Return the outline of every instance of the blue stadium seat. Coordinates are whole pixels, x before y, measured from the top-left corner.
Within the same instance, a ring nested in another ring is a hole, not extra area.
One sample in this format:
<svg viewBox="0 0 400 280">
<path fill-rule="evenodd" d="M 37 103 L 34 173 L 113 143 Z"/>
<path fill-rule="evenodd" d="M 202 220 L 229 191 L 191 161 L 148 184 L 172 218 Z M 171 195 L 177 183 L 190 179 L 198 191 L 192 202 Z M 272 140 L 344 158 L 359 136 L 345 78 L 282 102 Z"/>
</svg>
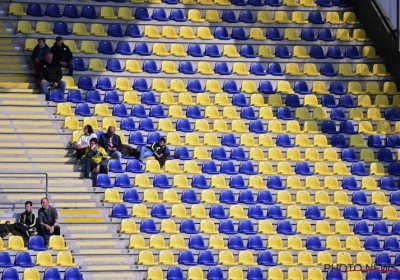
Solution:
<svg viewBox="0 0 400 280">
<path fill-rule="evenodd" d="M 336 269 L 329 269 L 327 272 L 326 276 L 326 280 L 343 280 L 343 276 L 341 271 Z M 317 0 L 317 3 L 320 2 L 324 1 L 328 1 L 330 4 L 329 0 Z"/>
<path fill-rule="evenodd" d="M 348 148 L 349 146 L 349 145 L 346 140 L 344 136 L 345 135 L 339 134 L 337 135 L 332 135 L 331 140 L 331 144 L 333 147 L 342 148 Z"/>
<path fill-rule="evenodd" d="M 197 106 L 191 106 L 187 107 L 186 113 L 186 117 L 188 118 L 197 119 L 202 119 L 204 118 L 200 110 L 200 107 L 196 105 Z"/>
<path fill-rule="evenodd" d="M 150 89 L 147 83 L 146 79 L 142 78 L 138 78 L 134 80 L 133 89 L 143 92 L 151 90 Z M 155 103 L 154 105 L 156 105 Z"/>
<path fill-rule="evenodd" d="M 210 267 L 208 271 L 207 279 L 210 280 L 225 279 L 224 276 L 223 272 L 221 268 L 222 267 L 216 266 L 218 267 Z M 392 278 L 391 280 L 393 280 Z"/>
<path fill-rule="evenodd" d="M 283 36 L 282 36 L 277 28 L 270 28 L 267 30 L 266 37 L 269 39 L 275 41 L 281 41 L 283 40 Z"/>
<path fill-rule="evenodd" d="M 188 246 L 190 249 L 199 250 L 204 250 L 208 249 L 208 246 L 206 246 L 203 237 L 200 235 L 191 235 L 189 239 Z"/>
<path fill-rule="evenodd" d="M 274 189 L 277 190 L 284 190 L 286 188 L 283 184 L 281 180 L 280 176 L 270 176 L 269 178 L 268 176 L 267 184 L 268 188 Z M 267 196 L 269 194 L 263 194 Z"/>
<path fill-rule="evenodd" d="M 80 16 L 77 7 L 74 5 L 65 5 L 63 15 L 70 18 L 80 18 Z"/>
<path fill-rule="evenodd" d="M 385 237 L 383 248 L 384 250 L 388 250 L 394 252 L 400 252 L 400 245 L 398 239 L 395 237 L 387 237 L 386 239 Z"/>
<path fill-rule="evenodd" d="M 153 10 L 152 17 L 152 18 L 158 21 L 167 21 L 170 19 L 167 16 L 167 15 L 164 9 L 162 8 L 156 8 Z"/>
<path fill-rule="evenodd" d="M 232 39 L 241 40 L 248 40 L 249 37 L 247 36 L 245 31 L 244 28 L 240 27 L 235 27 L 232 29 L 232 33 L 231 35 Z"/>
<path fill-rule="evenodd" d="M 239 235 L 232 235 L 234 236 L 230 236 L 228 240 L 228 248 L 232 250 L 246 250 L 246 245 L 245 247 L 244 242 L 241 236 Z"/>
<path fill-rule="evenodd" d="M 239 173 L 245 174 L 248 175 L 254 175 L 258 174 L 257 170 L 256 172 L 253 165 L 251 161 L 244 161 L 240 163 L 239 168 Z"/>
<path fill-rule="evenodd" d="M 220 201 L 221 203 L 232 204 L 237 204 L 238 202 L 235 198 L 235 196 L 232 190 L 222 190 L 220 194 Z"/>
<path fill-rule="evenodd" d="M 232 73 L 229 68 L 226 62 L 216 62 L 214 68 L 214 72 L 220 75 L 231 75 Z"/>
<path fill-rule="evenodd" d="M 110 91 L 107 91 L 105 94 L 104 98 L 104 102 L 111 104 L 121 104 L 121 100 L 119 98 L 118 92 L 114 90 Z M 128 114 L 125 116 L 129 116 Z"/>
<path fill-rule="evenodd" d="M 143 35 L 140 31 L 139 27 L 137 25 L 133 24 L 128 24 L 126 28 L 125 33 L 126 36 L 129 36 L 133 38 L 141 38 Z"/>
<path fill-rule="evenodd" d="M 356 104 L 355 104 L 351 94 L 345 94 L 347 95 L 342 95 L 339 100 L 339 106 L 347 108 L 353 108 L 357 107 Z"/>
<path fill-rule="evenodd" d="M 145 60 L 143 64 L 143 71 L 147 72 L 148 73 L 152 73 L 157 74 L 155 73 L 160 73 L 160 69 L 158 69 L 156 62 L 153 60 Z"/>
<path fill-rule="evenodd" d="M 310 23 L 317 24 L 325 24 L 325 20 L 323 19 L 322 14 L 318 11 L 313 11 L 309 13 L 308 20 Z"/>
<path fill-rule="evenodd" d="M 393 206 L 394 205 L 400 206 L 400 192 L 396 191 L 397 192 L 392 192 L 390 196 L 390 202 Z M 381 189 L 382 187 L 382 182 L 381 184 Z"/>
<path fill-rule="evenodd" d="M 211 155 L 212 159 L 223 161 L 228 161 L 229 159 L 229 157 L 227 157 L 225 149 L 222 147 L 216 147 L 212 149 L 212 151 Z"/>
<path fill-rule="evenodd" d="M 101 41 L 98 46 L 98 51 L 99 53 L 108 54 L 115 54 L 115 51 L 113 49 L 112 43 L 108 41 Z"/>
<path fill-rule="evenodd" d="M 201 189 L 209 189 L 210 187 L 210 186 L 207 182 L 207 180 L 205 176 L 203 175 L 196 175 L 192 178 L 192 182 L 191 186 L 194 188 Z"/>
<path fill-rule="evenodd" d="M 384 115 L 385 119 L 391 121 L 400 121 L 400 116 L 398 111 L 397 108 L 389 108 L 385 110 Z"/>
<path fill-rule="evenodd" d="M 90 108 L 88 104 L 89 103 L 80 103 L 79 105 L 78 103 L 75 109 L 75 115 L 84 116 L 93 116 L 93 113 L 91 113 Z"/>
<path fill-rule="evenodd" d="M 106 174 L 98 174 L 96 178 L 96 185 L 97 187 L 106 188 L 112 188 L 113 186 L 111 182 L 111 181 L 110 177 Z"/>
<path fill-rule="evenodd" d="M 384 266 L 388 267 L 392 265 L 391 259 L 390 255 L 386 252 L 377 253 L 377 254 L 375 258 L 375 264 L 380 266 Z M 381 279 L 382 280 L 382 276 L 379 278 L 377 277 L 379 276 L 370 277 L 369 278 L 367 274 L 367 279 Z"/>
<path fill-rule="evenodd" d="M 305 212 L 305 216 L 307 219 L 316 220 L 322 220 L 324 219 L 320 211 L 319 206 L 313 205 L 309 206 L 308 205 Z"/>
<path fill-rule="evenodd" d="M 85 71 L 87 70 L 87 66 L 86 68 L 84 62 L 82 58 L 73 58 L 72 61 L 71 61 L 74 66 L 74 70 L 77 71 Z"/>
<path fill-rule="evenodd" d="M 291 140 L 289 135 L 287 134 L 280 134 L 279 136 L 278 134 L 276 141 L 276 145 L 282 147 L 294 147 L 294 145 Z"/>
<path fill-rule="evenodd" d="M 167 273 L 167 277 L 165 277 L 169 280 L 170 279 L 184 279 L 182 269 L 179 267 L 169 267 Z"/>
<path fill-rule="evenodd" d="M 303 104 L 300 103 L 300 100 L 298 95 L 292 94 L 293 95 L 288 95 L 286 98 L 285 105 L 291 107 L 296 108 L 300 107 L 303 107 Z M 295 87 L 296 89 L 296 85 L 298 88 L 301 87 L 300 82 L 296 82 Z M 306 86 L 308 85 L 306 84 L 305 84 Z"/>
<path fill-rule="evenodd" d="M 128 161 L 126 165 L 126 170 L 127 172 L 136 173 L 144 173 L 144 170 L 142 169 L 142 165 L 139 160 L 133 159 Z"/>
<path fill-rule="evenodd" d="M 216 39 L 225 40 L 230 40 L 231 38 L 231 37 L 228 33 L 228 29 L 227 31 L 226 27 L 217 27 L 214 32 L 214 36 Z"/>
<path fill-rule="evenodd" d="M 235 81 L 236 80 L 225 80 L 223 84 L 223 91 L 229 93 L 233 94 L 238 93 L 240 93 L 240 90 L 239 90 Z"/>
<path fill-rule="evenodd" d="M 266 71 L 261 63 L 255 62 L 257 63 L 251 63 L 250 68 L 250 73 L 256 75 L 260 76 L 264 76 L 267 75 L 267 71 Z"/>
<path fill-rule="evenodd" d="M 162 0 L 163 3 L 174 5 L 179 3 L 179 1 L 177 0 Z"/>
<path fill-rule="evenodd" d="M 223 205 L 219 204 L 215 205 L 212 205 L 210 208 L 209 214 L 211 218 L 220 219 L 227 219 L 228 217 L 225 212 Z"/>
<path fill-rule="evenodd" d="M 235 227 L 232 221 L 233 220 L 228 219 L 226 220 L 221 220 L 220 224 L 218 229 L 219 233 L 230 234 L 236 234 L 237 232 L 237 230 L 235 230 Z M 221 193 L 222 195 L 222 192 Z"/>
<path fill-rule="evenodd" d="M 327 41 L 335 41 L 335 38 L 334 38 L 330 29 L 320 29 L 318 33 L 318 37 L 320 40 Z"/>
<path fill-rule="evenodd" d="M 281 207 L 278 205 L 270 205 L 267 212 L 267 218 L 273 219 L 276 220 L 281 220 L 286 219 L 286 216 L 283 215 Z"/>
<path fill-rule="evenodd" d="M 179 155 L 178 159 L 183 160 L 191 160 L 192 158 L 189 154 L 187 147 L 183 146 L 185 147 L 177 147 L 175 150 L 175 156 L 177 157 Z M 155 142 L 157 141 L 153 141 L 151 143 Z"/>
<path fill-rule="evenodd" d="M 326 94 L 328 95 L 323 95 L 321 99 L 321 104 L 323 107 L 332 108 L 336 108 L 337 106 L 334 95 L 330 94 Z"/>
<path fill-rule="evenodd" d="M 180 225 L 180 229 L 179 229 L 181 233 L 192 234 L 197 234 L 198 232 L 198 231 L 194 222 L 192 219 L 183 219 Z"/>
<path fill-rule="evenodd" d="M 251 120 L 249 126 L 249 131 L 254 133 L 261 134 L 266 133 L 266 131 L 261 120 Z"/>
<path fill-rule="evenodd" d="M 332 1 L 328 0 L 317 0 L 316 3 L 318 6 L 325 7 L 331 7 L 333 6 Z"/>
<path fill-rule="evenodd" d="M 130 133 L 129 140 L 129 144 L 141 145 L 145 145 L 146 143 L 143 138 L 143 136 L 141 132 L 139 131 L 135 132 Z"/>
<path fill-rule="evenodd" d="M 2 280 L 18 280 L 20 279 L 18 273 L 17 269 L 13 267 L 11 268 L 7 268 L 3 270 L 2 276 Z"/>
<path fill-rule="evenodd" d="M 200 252 L 198 258 L 198 262 L 200 265 L 211 266 L 216 266 L 217 264 L 217 262 L 215 262 L 214 257 L 212 251 L 206 250 Z M 180 277 L 182 278 L 173 278 L 176 279 L 184 279 L 184 277 Z"/>
<path fill-rule="evenodd" d="M 49 96 L 49 100 L 51 101 L 58 102 L 64 102 L 66 101 L 64 97 L 64 93 L 59 89 L 52 89 L 50 92 Z"/>
<path fill-rule="evenodd" d="M 242 45 L 240 49 L 240 55 L 247 58 L 256 58 L 257 56 L 252 45 Z"/>
<path fill-rule="evenodd" d="M 362 205 L 369 205 L 371 204 L 368 200 L 366 195 L 364 191 L 357 191 L 353 193 L 352 198 L 352 202 L 353 204 Z"/>
<path fill-rule="evenodd" d="M 185 22 L 187 20 L 182 10 L 183 9 L 174 9 L 170 11 L 170 19 L 173 20 L 177 22 Z"/>
<path fill-rule="evenodd" d="M 197 204 L 201 202 L 197 199 L 196 192 L 192 189 L 188 189 L 190 190 L 184 190 L 181 195 L 181 198 L 182 202 L 188 203 L 191 204 Z"/>
<path fill-rule="evenodd" d="M 196 79 L 197 80 L 189 80 L 187 86 L 187 90 L 194 93 L 203 93 L 204 91 L 203 87 L 202 86 L 200 81 Z"/>
<path fill-rule="evenodd" d="M 317 41 L 318 39 L 315 35 L 314 31 L 312 30 L 314 29 L 308 28 L 304 28 L 303 30 L 302 28 L 301 34 L 301 38 L 306 41 Z"/>
<path fill-rule="evenodd" d="M 370 147 L 379 148 L 383 148 L 386 146 L 383 143 L 382 139 L 381 139 L 380 135 L 369 135 L 367 139 L 367 145 Z"/>
<path fill-rule="evenodd" d="M 250 204 L 256 204 L 256 201 L 255 201 L 251 190 L 243 190 L 241 191 L 240 191 L 238 199 L 239 203 Z"/>
<path fill-rule="evenodd" d="M 327 57 L 324 52 L 323 48 L 320 46 L 312 46 L 310 49 L 310 56 L 317 59 L 326 59 Z"/>
<path fill-rule="evenodd" d="M 254 120 L 258 119 L 258 118 L 253 108 L 254 107 L 242 107 L 241 110 L 240 114 L 240 118 L 250 120 Z"/>
<path fill-rule="evenodd" d="M 268 205 L 272 205 L 276 203 L 273 197 L 272 196 L 271 192 L 267 190 L 263 190 L 259 192 L 258 191 L 257 202 L 260 203 Z"/>
<path fill-rule="evenodd" d="M 341 108 L 333 108 L 331 112 L 330 117 L 332 120 L 343 121 L 349 120 L 348 119 L 343 109 Z M 333 133 L 337 133 L 336 130 L 336 125 L 335 127 L 335 132 Z"/>
<path fill-rule="evenodd" d="M 214 161 L 204 161 L 202 165 L 202 173 L 211 174 L 218 174 L 220 173 L 217 169 L 216 165 Z"/>
<path fill-rule="evenodd" d="M 112 210 L 110 217 L 121 218 L 128 218 L 131 216 L 128 213 L 128 212 L 127 208 L 125 204 L 114 204 Z"/>
<path fill-rule="evenodd" d="M 358 190 L 362 189 L 358 186 L 356 179 L 353 177 L 344 177 L 342 183 L 342 187 L 343 189 L 352 190 Z"/>
<path fill-rule="evenodd" d="M 241 175 L 237 175 L 233 174 L 235 176 L 231 176 L 229 179 L 229 184 L 230 188 L 237 189 L 247 189 L 247 185 L 245 184 L 244 179 Z M 233 161 L 232 163 L 230 167 L 232 168 Z M 222 163 L 221 165 L 221 170 L 222 168 Z M 233 167 L 234 169 L 234 166 Z"/>
<path fill-rule="evenodd" d="M 278 108 L 277 113 L 277 117 L 278 119 L 287 120 L 292 120 L 295 118 L 292 115 L 289 107 L 280 107 L 282 108 Z"/>
<path fill-rule="evenodd" d="M 350 47 L 346 47 L 345 52 L 345 56 L 351 59 L 361 59 L 362 57 L 359 52 L 357 47 L 353 46 L 354 47 L 348 46 Z"/>
<path fill-rule="evenodd" d="M 357 134 L 359 133 L 355 130 L 354 123 L 353 125 L 352 121 L 343 121 L 345 122 L 341 122 L 339 131 L 340 133 L 351 134 Z"/>
<path fill-rule="evenodd" d="M 140 232 L 150 234 L 158 234 L 159 232 L 159 231 L 156 226 L 155 221 L 152 219 L 144 219 L 146 220 L 142 220 L 140 226 Z"/>
<path fill-rule="evenodd" d="M 124 37 L 125 35 L 122 29 L 121 25 L 117 24 L 110 24 L 108 28 L 108 35 L 114 37 Z"/>
<path fill-rule="evenodd" d="M 44 242 L 43 238 L 40 236 L 30 236 L 28 244 L 28 249 L 30 250 L 39 251 L 43 251 L 47 250 L 47 249 Z"/>
<path fill-rule="evenodd" d="M 352 5 L 353 3 L 353 1 L 351 0 L 334 0 L 333 4 L 336 6 L 341 7 L 348 7 Z"/>
<path fill-rule="evenodd" d="M 161 138 L 161 134 L 157 131 L 156 132 L 152 132 L 148 134 L 147 141 L 148 144 L 151 144 L 155 142 L 159 142 L 160 138 Z"/>
<path fill-rule="evenodd" d="M 183 61 L 179 63 L 179 65 L 178 69 L 180 73 L 191 75 L 195 74 L 196 72 L 193 67 L 191 62 L 189 61 Z"/>
<path fill-rule="evenodd" d="M 298 162 L 295 167 L 295 173 L 298 174 L 305 176 L 313 175 L 315 173 L 311 171 L 309 166 L 308 163 L 309 162 Z"/>
<path fill-rule="evenodd" d="M 335 59 L 343 59 L 344 57 L 341 53 L 341 49 L 337 46 L 331 46 L 328 48 L 327 55 L 329 57 Z"/>
<path fill-rule="evenodd" d="M 122 173 L 126 170 L 123 169 L 120 161 L 116 159 L 111 159 L 113 160 L 110 160 L 108 165 L 109 167 L 109 171 L 111 172 L 118 173 Z"/>
<path fill-rule="evenodd" d="M 395 235 L 399 235 L 400 231 L 400 222 L 394 222 L 392 226 L 392 233 Z"/>
<path fill-rule="evenodd" d="M 151 118 L 142 118 L 139 123 L 139 130 L 150 131 L 148 132 L 156 131 L 157 129 L 154 125 L 154 124 Z"/>
<path fill-rule="evenodd" d="M 130 46 L 128 42 L 118 42 L 116 49 L 116 52 L 123 55 L 132 55 L 133 53 Z"/>
<path fill-rule="evenodd" d="M 147 56 L 151 55 L 151 52 L 150 52 L 147 44 L 145 43 L 136 43 L 135 46 L 135 48 L 133 52 L 136 54 L 143 56 Z"/>
<path fill-rule="evenodd" d="M 167 211 L 166 206 L 163 204 L 155 204 L 157 205 L 153 205 L 151 211 L 151 216 L 155 218 L 163 219 L 167 219 L 171 217 L 170 216 Z"/>
<path fill-rule="evenodd" d="M 233 10 L 223 10 L 221 18 L 224 21 L 230 23 L 236 23 L 239 21 L 236 18 L 235 14 Z"/>
<path fill-rule="evenodd" d="M 246 95 L 242 93 L 236 93 L 238 94 L 234 94 L 232 98 L 232 105 L 240 107 L 248 107 L 249 105 L 249 103 L 247 101 Z"/>
<path fill-rule="evenodd" d="M 327 64 L 321 64 L 320 69 L 321 76 L 322 75 L 327 76 L 337 76 L 338 74 L 335 70 L 333 65 L 329 63 L 325 63 Z"/>
<path fill-rule="evenodd" d="M 373 234 L 369 229 L 369 227 L 366 221 L 358 221 L 356 222 L 355 222 L 353 230 L 355 234 L 358 234 L 364 236 L 369 236 Z"/>
<path fill-rule="evenodd" d="M 150 105 L 157 105 L 159 104 L 157 100 L 156 99 L 154 92 L 150 91 L 149 92 L 145 92 L 142 94 L 141 101 L 143 104 Z"/>
<path fill-rule="evenodd" d="M 363 162 L 356 162 L 358 163 L 353 163 L 351 167 L 351 173 L 354 175 L 362 176 L 366 176 L 370 175 L 369 172 L 367 172 L 366 168 Z"/>
<path fill-rule="evenodd" d="M 146 21 L 150 21 L 151 19 L 150 15 L 149 17 L 149 13 L 147 9 L 148 8 L 137 8 L 135 12 L 135 16 L 134 14 L 135 19 L 140 20 Z"/>
<path fill-rule="evenodd" d="M 114 185 L 117 187 L 126 188 L 133 188 L 133 186 L 130 182 L 130 180 L 128 174 L 124 173 L 120 174 L 117 174 L 116 178 L 115 179 Z"/>
<path fill-rule="evenodd" d="M 282 2 L 281 4 L 280 0 L 267 0 L 265 1 L 266 5 L 273 6 L 277 7 L 282 6 Z"/>
<path fill-rule="evenodd" d="M 364 206 L 362 217 L 363 219 L 374 220 L 381 220 L 381 217 L 378 216 L 378 213 L 376 208 L 374 207 L 376 206 L 366 206 L 365 208 Z"/>
<path fill-rule="evenodd" d="M 187 51 L 188 55 L 190 55 L 194 57 L 204 57 L 205 55 L 202 50 L 200 45 L 198 44 L 190 44 L 188 47 Z M 190 65 L 189 69 L 193 69 L 189 72 L 193 72 L 194 71 L 190 61 L 184 62 L 183 60 L 180 64 L 181 67 L 181 64 L 183 68 L 183 65 Z M 193 74 L 191 73 L 184 73 L 187 74 Z M 183 73 L 185 72 L 180 71 Z"/>
<path fill-rule="evenodd" d="M 146 112 L 145 108 L 143 104 L 139 104 L 141 105 L 135 105 L 133 106 L 131 111 L 131 115 L 140 118 L 146 118 L 149 116 L 146 113 Z"/>
<path fill-rule="evenodd" d="M 243 11 L 241 11 L 238 20 L 239 18 L 239 21 L 246 23 L 255 23 L 256 21 L 256 20 L 253 16 L 251 12 L 252 11 L 245 10 Z"/>
<path fill-rule="evenodd" d="M 85 5 L 82 9 L 81 16 L 90 19 L 97 19 L 98 17 L 95 10 L 94 6 L 89 5 Z"/>
<path fill-rule="evenodd" d="M 239 222 L 238 229 L 238 233 L 244 233 L 242 234 L 252 235 L 257 233 L 257 232 L 254 228 L 253 221 L 251 220 L 242 220 Z"/>
<path fill-rule="evenodd" d="M 324 245 L 323 247 L 322 245 L 321 238 L 320 240 L 319 236 L 308 236 L 306 240 L 306 245 L 305 245 L 308 250 L 319 251 L 324 251 L 325 249 Z"/>
<path fill-rule="evenodd" d="M 215 44 L 207 44 L 205 48 L 205 55 L 211 57 L 222 57 L 222 55 L 219 50 L 218 46 Z"/>
<path fill-rule="evenodd" d="M 61 280 L 60 270 L 59 272 L 58 268 L 47 268 L 44 272 L 44 276 L 43 280 Z"/>
<path fill-rule="evenodd" d="M 176 124 L 176 129 L 177 131 L 186 132 L 193 132 L 194 130 L 191 126 L 191 125 L 188 119 L 179 119 Z"/>
<path fill-rule="evenodd" d="M 378 153 L 378 161 L 385 162 L 395 162 L 396 160 L 393 156 L 392 151 L 390 149 L 386 149 L 386 148 L 384 149 L 380 149 Z"/>
<path fill-rule="evenodd" d="M 263 6 L 265 5 L 265 1 L 261 0 L 249 0 L 248 3 L 249 5 L 256 6 Z"/>
<path fill-rule="evenodd" d="M 297 81 L 294 86 L 294 90 L 295 92 L 303 95 L 312 93 L 311 92 L 311 90 L 309 90 L 308 85 L 305 81 Z M 286 98 L 286 104 L 288 107 L 287 103 L 288 98 L 291 99 L 295 100 L 294 96 L 298 99 L 298 96 L 296 95 L 289 95 Z M 288 105 L 291 107 L 301 107 L 304 105 L 300 104 L 300 102 L 299 100 L 298 106 L 294 106 Z"/>
<path fill-rule="evenodd" d="M 157 174 L 154 178 L 153 183 L 154 187 L 156 187 L 166 189 L 171 188 L 172 186 L 169 182 L 168 178 L 166 174 Z"/>
<path fill-rule="evenodd" d="M 380 243 L 377 237 L 375 236 L 370 236 L 365 239 L 364 247 L 366 250 L 377 251 L 383 251 L 383 249 L 380 245 Z"/>
<path fill-rule="evenodd" d="M 261 251 L 266 250 L 266 246 L 265 248 L 264 243 L 261 236 L 259 235 L 253 235 L 255 236 L 250 236 L 248 240 L 247 247 L 248 249 L 255 250 L 259 250 Z M 250 274 L 250 271 L 249 272 Z"/>
<path fill-rule="evenodd" d="M 281 58 L 292 58 L 292 54 L 289 51 L 288 47 L 284 45 L 280 45 L 282 46 L 276 46 L 275 51 L 275 56 Z"/>
<path fill-rule="evenodd" d="M 352 148 L 347 148 L 343 150 L 342 151 L 341 159 L 344 161 L 351 162 L 358 162 L 359 160 L 356 155 L 355 150 Z"/>
<path fill-rule="evenodd" d="M 282 71 L 281 66 L 279 63 L 270 63 L 268 66 L 268 74 L 270 74 L 274 76 L 282 76 L 286 74 Z"/>
<path fill-rule="evenodd" d="M 400 163 L 396 162 L 397 163 L 390 163 L 388 167 L 388 171 L 389 175 L 396 176 L 400 176 Z"/>
<path fill-rule="evenodd" d="M 235 167 L 235 165 L 233 161 L 224 161 L 226 162 L 222 162 L 220 168 L 220 173 L 229 174 L 227 175 L 233 175 L 238 174 L 238 172 Z M 237 176 L 233 176 L 231 177 L 231 181 L 230 184 L 232 182 L 232 178 Z M 233 187 L 232 184 L 231 187 Z M 244 180 L 243 183 L 244 185 Z"/>
<path fill-rule="evenodd" d="M 264 252 L 260 252 L 257 259 L 257 263 L 260 265 L 269 266 L 276 266 L 277 264 L 274 260 L 272 253 L 269 251 L 262 251 Z"/>
<path fill-rule="evenodd" d="M 58 22 L 54 23 L 53 31 L 55 34 L 62 35 L 70 35 L 71 33 L 72 32 L 68 31 L 68 27 L 66 23 L 64 22 Z"/>
<path fill-rule="evenodd" d="M 59 6 L 56 4 L 48 4 L 46 7 L 45 15 L 52 17 L 62 17 L 63 15 L 61 14 Z"/>
<path fill-rule="evenodd" d="M 400 137 L 397 135 L 388 135 L 386 139 L 386 146 L 389 147 L 396 148 L 400 148 Z"/>
<path fill-rule="evenodd" d="M 31 2 L 28 6 L 27 11 L 27 15 L 32 16 L 39 17 L 43 17 L 43 13 L 40 4 L 32 3 Z"/>
<path fill-rule="evenodd" d="M 120 61 L 117 59 L 109 59 L 107 62 L 106 68 L 108 71 L 115 72 L 124 72 L 124 70 L 121 66 Z"/>
<path fill-rule="evenodd" d="M 227 133 L 229 134 L 224 134 L 221 139 L 221 143 L 223 146 L 234 147 L 238 147 L 239 145 L 238 143 L 237 145 L 236 139 L 234 135 L 235 134 Z"/>
<path fill-rule="evenodd" d="M 290 220 L 283 220 L 278 222 L 276 230 L 277 230 L 278 234 L 289 235 L 295 235 L 296 233 L 292 228 L 292 226 L 290 222 Z"/>
<path fill-rule="evenodd" d="M 393 234 L 389 231 L 387 223 L 384 221 L 378 221 L 373 224 L 373 228 L 372 230 L 373 234 L 381 235 L 382 236 L 390 236 Z"/>
<path fill-rule="evenodd" d="M 86 101 L 83 98 L 82 94 L 80 90 L 69 90 L 68 94 L 67 99 L 68 102 L 77 103 L 83 103 Z"/>
<path fill-rule="evenodd" d="M 230 159 L 236 160 L 239 161 L 248 161 L 248 157 L 246 157 L 244 149 L 241 147 L 236 147 L 231 150 Z"/>
<path fill-rule="evenodd" d="M 395 183 L 393 178 L 391 177 L 382 177 L 380 180 L 380 188 L 383 190 L 391 191 L 395 191 L 399 190 L 399 188 L 395 186 Z"/>
<path fill-rule="evenodd" d="M 334 81 L 330 83 L 329 90 L 331 93 L 339 95 L 343 95 L 347 94 L 347 92 L 344 88 L 342 83 L 337 81 L 337 82 Z"/>
<path fill-rule="evenodd" d="M 231 4 L 238 6 L 246 6 L 247 4 L 248 3 L 244 0 L 231 0 Z"/>
<path fill-rule="evenodd" d="M 163 106 L 159 104 L 160 105 L 154 105 L 150 107 L 150 111 L 149 115 L 150 117 L 161 118 L 167 118 L 167 116 L 164 111 Z"/>
</svg>

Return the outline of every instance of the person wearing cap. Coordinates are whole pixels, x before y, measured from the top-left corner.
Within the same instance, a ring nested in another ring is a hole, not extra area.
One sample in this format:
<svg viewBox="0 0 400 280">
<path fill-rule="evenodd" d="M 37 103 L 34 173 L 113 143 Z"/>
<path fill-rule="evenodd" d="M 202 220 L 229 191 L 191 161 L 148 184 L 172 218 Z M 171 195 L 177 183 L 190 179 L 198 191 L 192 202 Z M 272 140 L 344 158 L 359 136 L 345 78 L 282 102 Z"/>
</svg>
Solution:
<svg viewBox="0 0 400 280">
<path fill-rule="evenodd" d="M 38 73 L 39 80 L 42 91 L 46 96 L 46 100 L 50 99 L 49 98 L 49 91 L 47 87 L 52 86 L 61 90 L 64 95 L 66 87 L 66 82 L 61 80 L 62 78 L 62 73 L 60 64 L 59 64 L 53 60 L 53 54 L 50 52 L 45 55 L 45 60 L 40 63 Z"/>
<path fill-rule="evenodd" d="M 69 48 L 68 46 L 63 43 L 63 39 L 61 36 L 57 36 L 59 37 L 56 37 L 56 41 L 51 49 L 51 53 L 52 53 L 54 57 L 54 61 L 60 65 L 62 67 L 68 68 L 68 76 L 73 76 L 73 73 L 74 67 L 72 63 L 72 53 Z"/>
</svg>

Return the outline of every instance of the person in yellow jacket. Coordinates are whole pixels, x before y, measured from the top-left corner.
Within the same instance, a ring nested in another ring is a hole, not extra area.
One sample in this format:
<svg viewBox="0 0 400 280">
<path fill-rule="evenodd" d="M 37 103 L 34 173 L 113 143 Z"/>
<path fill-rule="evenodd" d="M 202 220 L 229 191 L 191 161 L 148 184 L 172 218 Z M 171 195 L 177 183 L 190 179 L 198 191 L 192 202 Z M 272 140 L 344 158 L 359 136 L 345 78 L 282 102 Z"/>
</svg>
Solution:
<svg viewBox="0 0 400 280">
<path fill-rule="evenodd" d="M 86 147 L 85 156 L 85 178 L 90 178 L 88 174 L 92 171 L 98 173 L 102 173 L 107 174 L 108 172 L 108 162 L 107 153 L 104 148 L 100 147 L 99 144 L 98 139 L 94 138 L 92 138 L 89 143 L 89 147 L 87 149 Z"/>
</svg>

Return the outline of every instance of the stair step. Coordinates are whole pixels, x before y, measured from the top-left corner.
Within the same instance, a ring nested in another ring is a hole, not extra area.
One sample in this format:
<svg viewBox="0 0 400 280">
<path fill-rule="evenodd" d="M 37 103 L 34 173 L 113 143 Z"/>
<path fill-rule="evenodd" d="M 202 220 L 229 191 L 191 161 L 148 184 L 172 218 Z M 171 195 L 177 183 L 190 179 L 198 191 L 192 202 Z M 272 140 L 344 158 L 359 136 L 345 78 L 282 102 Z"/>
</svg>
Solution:
<svg viewBox="0 0 400 280">
<path fill-rule="evenodd" d="M 100 218 L 101 217 L 97 218 L 65 218 L 63 219 L 64 223 L 95 223 L 104 222 L 104 218 Z"/>
</svg>

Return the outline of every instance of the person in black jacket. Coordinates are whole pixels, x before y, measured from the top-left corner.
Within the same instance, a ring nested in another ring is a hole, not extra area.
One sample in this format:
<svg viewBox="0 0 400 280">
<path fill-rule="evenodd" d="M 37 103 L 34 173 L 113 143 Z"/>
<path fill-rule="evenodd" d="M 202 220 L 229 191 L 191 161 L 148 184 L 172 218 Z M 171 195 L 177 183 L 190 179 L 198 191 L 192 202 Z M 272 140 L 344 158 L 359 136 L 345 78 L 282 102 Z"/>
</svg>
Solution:
<svg viewBox="0 0 400 280">
<path fill-rule="evenodd" d="M 40 62 L 39 68 L 38 75 L 41 86 L 42 91 L 46 96 L 47 101 L 49 97 L 49 91 L 47 87 L 52 86 L 61 90 L 64 95 L 66 87 L 66 82 L 61 80 L 62 78 L 62 73 L 60 65 L 53 60 L 53 53 L 47 53 L 44 61 Z"/>
<path fill-rule="evenodd" d="M 61 67 L 69 68 L 68 69 L 68 76 L 73 76 L 73 73 L 74 67 L 71 61 L 72 61 L 72 53 L 69 48 L 69 47 L 64 44 L 63 42 L 63 38 L 61 36 L 57 36 L 59 37 L 56 37 L 56 41 L 51 49 L 52 54 L 53 52 L 55 62 L 59 63 Z"/>
<path fill-rule="evenodd" d="M 170 154 L 169 148 L 166 145 L 166 139 L 163 137 L 161 137 L 158 142 L 151 143 L 150 145 L 145 146 L 141 147 L 141 151 L 140 153 L 139 160 L 142 164 L 144 159 L 145 158 L 153 156 L 160 163 L 160 167 L 163 167 Z"/>
<path fill-rule="evenodd" d="M 107 133 L 103 133 L 100 137 L 99 141 L 99 145 L 104 148 L 107 152 L 108 156 L 111 156 L 112 158 L 120 160 L 121 158 L 122 143 L 120 138 L 119 136 L 115 134 L 115 127 L 111 126 L 107 129 Z"/>
<path fill-rule="evenodd" d="M 48 47 L 46 43 L 45 38 L 38 38 L 38 43 L 35 47 L 31 55 L 31 59 L 33 63 L 33 67 L 35 71 L 35 76 L 37 76 L 37 73 L 39 68 L 40 62 L 44 60 L 47 53 L 50 52 L 50 48 Z"/>
</svg>

